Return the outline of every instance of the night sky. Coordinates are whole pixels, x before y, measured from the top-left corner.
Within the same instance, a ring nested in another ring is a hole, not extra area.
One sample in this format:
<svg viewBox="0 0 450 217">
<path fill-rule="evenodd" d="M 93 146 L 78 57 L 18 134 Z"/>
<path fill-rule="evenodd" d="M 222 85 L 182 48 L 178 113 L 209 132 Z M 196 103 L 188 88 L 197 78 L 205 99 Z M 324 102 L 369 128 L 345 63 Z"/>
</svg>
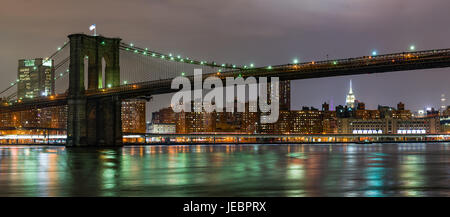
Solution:
<svg viewBox="0 0 450 217">
<path fill-rule="evenodd" d="M 23 58 L 43 57 L 51 53 L 66 40 L 68 34 L 80 32 L 89 33 L 88 27 L 93 23 L 97 24 L 98 33 L 107 36 L 119 36 L 125 41 L 166 53 L 175 53 L 195 58 L 242 64 L 253 63 L 257 66 L 282 64 L 290 62 L 295 58 L 305 61 L 320 60 L 328 58 L 342 58 L 369 55 L 374 48 L 380 54 L 407 51 L 410 45 L 414 44 L 418 50 L 446 48 L 450 48 L 450 1 L 446 0 L 273 0 L 147 0 L 134 1 L 114 0 L 79 0 L 75 1 L 57 0 L 2 0 L 0 4 L 0 68 L 1 74 L 0 87 L 5 87 L 17 77 L 17 60 Z M 366 102 L 367 108 L 375 108 L 379 104 L 395 106 L 401 100 L 409 109 L 415 110 L 430 106 L 439 107 L 441 94 L 446 94 L 450 99 L 450 68 L 440 69 L 303 80 L 292 81 L 292 109 L 298 109 L 305 105 L 319 107 L 322 102 L 333 100 L 334 105 L 344 104 L 349 81 L 353 79 L 354 91 L 357 99 Z M 151 105 L 153 110 L 167 106 L 169 101 L 159 95 Z"/>
</svg>

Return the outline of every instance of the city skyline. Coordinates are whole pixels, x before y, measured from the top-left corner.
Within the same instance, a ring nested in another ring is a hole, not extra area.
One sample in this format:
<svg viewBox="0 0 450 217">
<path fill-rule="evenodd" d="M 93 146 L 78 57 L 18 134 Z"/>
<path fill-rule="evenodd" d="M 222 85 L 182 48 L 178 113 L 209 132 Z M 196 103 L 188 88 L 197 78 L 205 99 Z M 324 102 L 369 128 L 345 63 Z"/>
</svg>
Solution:
<svg viewBox="0 0 450 217">
<path fill-rule="evenodd" d="M 138 2 L 134 4 L 119 2 L 89 2 L 93 5 L 87 8 L 79 4 L 67 3 L 57 7 L 55 1 L 48 1 L 35 5 L 24 2 L 8 1 L 2 3 L 0 27 L 9 31 L 0 37 L 0 41 L 4 44 L 0 54 L 0 64 L 3 78 L 0 85 L 4 86 L 16 79 L 17 59 L 39 57 L 56 49 L 58 45 L 67 40 L 65 36 L 73 32 L 89 32 L 88 27 L 95 22 L 99 34 L 108 35 L 121 35 L 126 40 L 135 39 L 134 44 L 151 47 L 156 50 L 212 60 L 245 64 L 253 63 L 257 66 L 279 64 L 299 60 L 300 62 L 367 55 L 371 55 L 375 49 L 378 54 L 407 51 L 412 44 L 419 50 L 449 47 L 450 30 L 441 28 L 450 15 L 439 11 L 449 7 L 448 1 L 436 0 L 425 3 L 421 1 L 398 1 L 359 2 L 320 2 L 308 1 L 302 5 L 289 1 L 281 1 L 274 4 L 268 1 L 247 1 L 243 6 L 234 1 L 225 4 L 216 2 L 193 1 L 188 5 L 179 1 L 159 2 Z M 450 69 L 435 69 L 392 73 L 303 80 L 293 81 L 291 90 L 294 94 L 291 103 L 294 109 L 303 106 L 318 106 L 325 101 L 333 101 L 333 105 L 344 104 L 347 90 L 346 84 L 350 78 L 354 81 L 359 100 L 367 102 L 367 107 L 373 108 L 379 105 L 394 105 L 401 100 L 412 110 L 418 110 L 427 107 L 440 107 L 440 94 L 450 95 L 450 88 L 444 78 Z M 132 15 L 120 17 L 120 23 L 111 15 L 116 13 L 106 13 L 99 11 L 106 4 L 137 11 L 141 16 Z M 63 12 L 78 17 L 76 21 L 66 18 L 54 19 Z M 164 97 L 156 96 L 152 108 L 164 103 Z M 213 13 L 203 9 L 207 6 L 216 6 L 218 13 Z M 31 8 L 39 8 L 30 14 L 25 15 L 21 12 Z M 45 23 L 53 19 L 52 25 L 35 25 L 39 23 Z M 206 22 L 221 23 L 222 29 Z M 76 15 L 71 11 L 82 11 L 82 16 Z M 407 8 L 400 12 L 393 9 L 399 7 Z M 29 35 L 33 35 L 34 41 L 29 40 Z M 33 16 L 33 20 L 26 19 L 27 16 Z M 198 34 L 198 32 L 207 32 L 210 34 Z M 441 34 L 430 34 L 437 31 Z M 237 21 L 242 25 L 234 25 Z M 378 16 L 382 11 L 384 16 Z M 304 13 L 290 13 L 296 11 Z"/>
<path fill-rule="evenodd" d="M 310 105 L 297 97 L 304 94 L 300 91 L 297 91 L 302 88 L 292 84 L 293 83 L 304 82 L 309 86 L 315 86 L 306 83 L 311 79 L 303 80 L 295 80 L 291 81 L 291 104 L 291 108 L 294 110 L 298 110 L 305 106 L 319 108 L 325 102 L 330 104 L 330 109 L 334 110 L 336 106 L 341 105 L 346 106 L 346 99 L 349 89 L 348 82 L 352 80 L 352 88 L 353 92 L 358 94 L 355 99 L 366 104 L 366 109 L 376 109 L 379 105 L 384 106 L 395 107 L 400 102 L 404 103 L 409 110 L 414 113 L 418 112 L 420 110 L 425 110 L 428 108 L 433 108 L 437 110 L 441 108 L 442 100 L 442 93 L 433 98 L 424 100 L 429 103 L 419 104 L 410 104 L 412 100 L 407 96 L 394 97 L 387 100 L 381 96 L 375 97 L 379 102 L 367 100 L 373 94 L 368 91 L 364 91 L 365 85 L 363 85 L 356 83 L 356 89 L 354 80 L 364 81 L 361 83 L 364 84 L 371 81 L 363 78 L 366 75 L 359 75 L 355 76 L 346 76 L 326 78 L 315 78 L 318 79 L 323 79 L 336 80 L 336 83 L 342 84 L 342 86 L 337 88 L 332 87 L 326 89 L 330 91 L 315 91 L 323 95 L 339 92 L 343 94 L 339 97 L 324 97 L 317 99 L 312 99 Z M 170 99 L 172 94 L 163 94 L 154 96 L 153 100 L 147 103 L 146 113 L 147 121 L 150 121 L 153 112 L 155 112 L 159 110 L 170 106 Z M 411 87 L 407 86 L 403 91 L 399 91 L 398 95 L 404 94 L 404 91 L 409 91 Z M 373 76 L 377 76 L 382 79 L 387 74 L 374 74 Z M 394 73 L 401 74 L 401 72 L 392 72 Z M 423 96 L 425 93 L 419 93 Z M 379 103 L 381 102 L 388 102 L 386 103 Z"/>
<path fill-rule="evenodd" d="M 450 27 L 449 0 L 213 0 L 97 0 L 57 1 L 3 0 L 0 4 L 0 97 L 0 197 L 143 197 L 144 208 L 145 213 L 165 213 L 170 216 L 291 216 L 278 214 L 285 210 L 296 216 L 307 211 L 317 211 L 334 204 L 328 211 L 350 213 L 338 204 L 314 200 L 320 209 L 310 206 L 303 197 L 450 197 L 450 92 Z M 91 210 L 110 211 L 130 210 L 121 199 L 108 199 L 105 207 L 82 199 L 81 211 Z M 29 211 L 52 207 L 47 199 L 45 206 L 33 203 Z M 429 211 L 422 201 L 417 201 L 418 206 Z M 398 209 L 407 210 L 395 203 L 387 202 Z M 366 206 L 373 211 L 373 200 Z"/>
</svg>

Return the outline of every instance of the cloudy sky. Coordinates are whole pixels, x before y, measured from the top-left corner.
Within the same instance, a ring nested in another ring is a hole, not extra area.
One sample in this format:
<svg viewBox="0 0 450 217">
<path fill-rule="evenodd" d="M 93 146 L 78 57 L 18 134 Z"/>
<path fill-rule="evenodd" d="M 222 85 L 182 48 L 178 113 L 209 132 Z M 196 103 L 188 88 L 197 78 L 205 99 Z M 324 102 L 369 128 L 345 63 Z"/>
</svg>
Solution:
<svg viewBox="0 0 450 217">
<path fill-rule="evenodd" d="M 93 23 L 97 24 L 98 33 L 107 36 L 117 36 L 141 46 L 168 53 L 177 53 L 196 58 L 243 64 L 254 63 L 258 66 L 288 63 L 297 56 L 302 62 L 330 58 L 342 58 L 369 55 L 374 48 L 380 53 L 387 53 L 405 51 L 412 43 L 419 49 L 450 48 L 450 1 L 446 0 L 261 0 L 81 0 L 74 1 L 64 0 L 2 0 L 0 4 L 0 70 L 1 76 L 0 87 L 4 87 L 17 78 L 17 59 L 47 56 L 67 40 L 66 36 L 71 33 L 83 32 L 88 33 L 88 27 Z M 352 78 L 357 99 L 366 102 L 369 108 L 375 108 L 378 104 L 393 105 L 400 101 L 404 101 L 409 109 L 416 110 L 428 106 L 438 107 L 441 93 L 450 97 L 450 69 L 426 70 L 293 81 L 292 86 L 292 105 L 294 109 L 306 105 L 319 107 L 322 102 L 333 100 L 335 105 L 344 103 L 349 81 Z M 153 110 L 166 105 L 160 95 L 152 105 Z"/>
</svg>

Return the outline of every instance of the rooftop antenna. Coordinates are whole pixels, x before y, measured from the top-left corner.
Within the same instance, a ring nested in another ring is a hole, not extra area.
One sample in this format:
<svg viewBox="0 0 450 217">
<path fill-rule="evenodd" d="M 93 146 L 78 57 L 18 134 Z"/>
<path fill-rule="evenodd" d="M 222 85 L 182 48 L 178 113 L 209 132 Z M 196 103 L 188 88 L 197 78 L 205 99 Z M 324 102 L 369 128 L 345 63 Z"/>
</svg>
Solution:
<svg viewBox="0 0 450 217">
<path fill-rule="evenodd" d="M 89 28 L 90 31 L 94 31 L 94 35 L 92 36 L 97 36 L 96 31 L 96 24 L 92 24 Z"/>
</svg>

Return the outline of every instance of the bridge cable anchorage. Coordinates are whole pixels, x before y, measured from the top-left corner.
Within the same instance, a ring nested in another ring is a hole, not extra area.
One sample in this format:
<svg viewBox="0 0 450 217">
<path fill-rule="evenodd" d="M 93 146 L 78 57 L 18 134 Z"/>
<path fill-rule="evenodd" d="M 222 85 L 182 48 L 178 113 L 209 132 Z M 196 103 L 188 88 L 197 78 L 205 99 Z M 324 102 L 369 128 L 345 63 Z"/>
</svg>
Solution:
<svg viewBox="0 0 450 217">
<path fill-rule="evenodd" d="M 52 60 L 60 54 L 65 50 L 66 50 L 65 48 L 69 46 L 69 42 L 65 42 L 62 47 L 58 47 L 57 51 L 56 51 L 42 61 L 42 63 L 34 67 L 40 67 L 45 63 L 50 60 Z M 14 81 L 16 82 L 11 82 L 11 85 L 10 85 L 6 88 L 4 90 L 0 91 L 0 95 L 4 94 L 6 92 L 18 84 L 19 80 Z M 8 98 L 13 95 L 17 96 L 17 93 L 13 93 L 7 97 L 8 101 L 12 98 Z M 54 69 L 52 70 L 56 71 L 59 68 L 61 64 L 57 67 L 53 67 Z M 63 61 L 64 62 L 63 64 L 68 61 L 66 57 Z"/>
</svg>

